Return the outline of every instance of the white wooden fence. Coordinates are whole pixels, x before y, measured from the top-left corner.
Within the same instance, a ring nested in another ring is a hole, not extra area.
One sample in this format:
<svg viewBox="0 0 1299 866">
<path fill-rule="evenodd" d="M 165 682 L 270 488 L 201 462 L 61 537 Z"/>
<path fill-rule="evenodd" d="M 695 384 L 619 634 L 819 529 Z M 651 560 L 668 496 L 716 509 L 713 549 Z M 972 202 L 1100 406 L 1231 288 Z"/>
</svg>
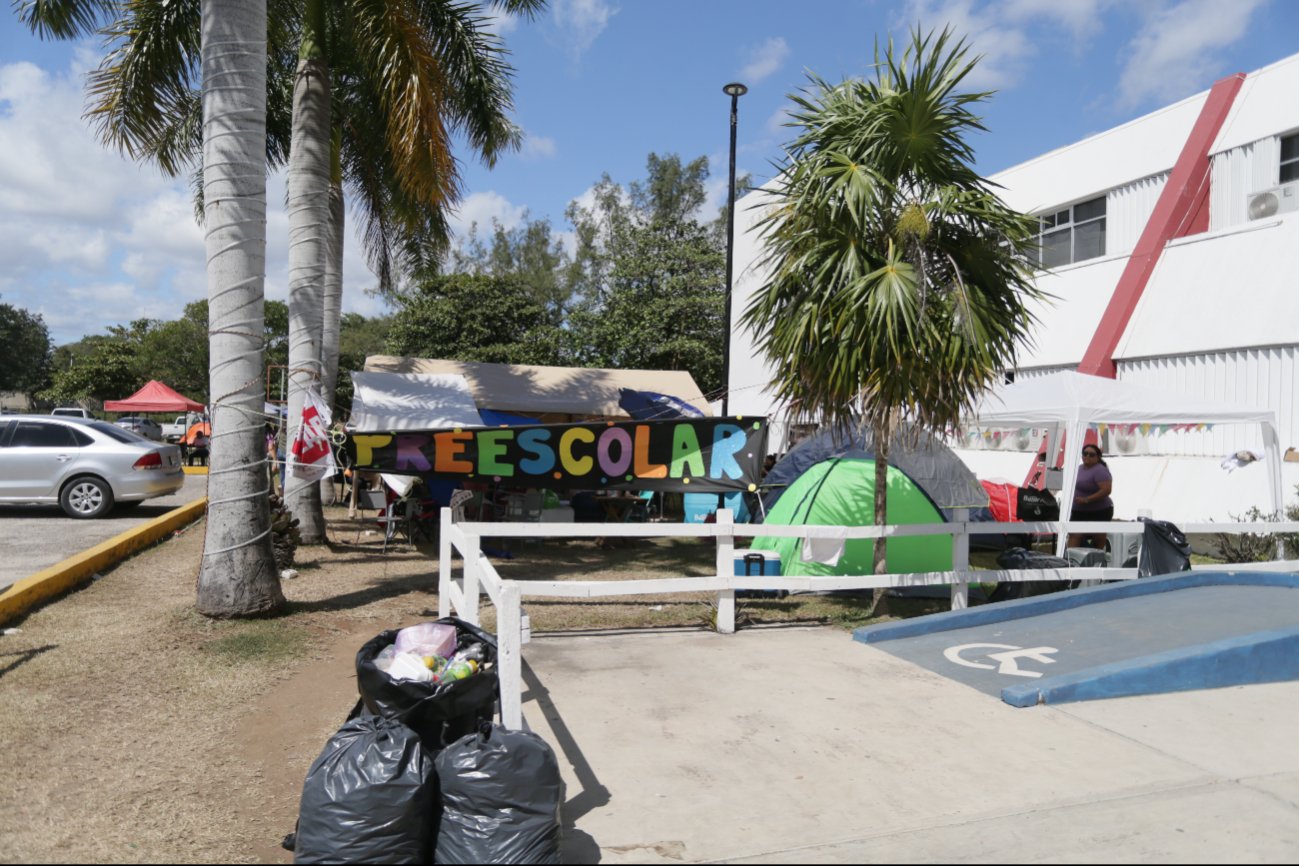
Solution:
<svg viewBox="0 0 1299 866">
<path fill-rule="evenodd" d="M 521 728 L 521 651 L 526 639 L 522 598 L 587 598 L 686 592 L 717 592 L 717 630 L 725 635 L 735 631 L 735 594 L 737 590 L 820 591 L 951 584 L 952 609 L 966 608 L 970 582 L 1077 580 L 1086 585 L 1105 580 L 1135 579 L 1136 568 L 1075 568 L 1028 570 L 972 570 L 969 565 L 970 535 L 1076 532 L 1096 532 L 1097 524 L 1080 522 L 951 523 L 895 526 L 779 526 L 768 524 L 735 524 L 730 510 L 720 509 L 716 524 L 652 523 L 620 524 L 453 522 L 451 509 L 442 509 L 439 540 L 439 617 L 454 615 L 478 625 L 480 596 L 485 592 L 496 607 L 502 721 L 510 728 Z M 691 537 L 716 539 L 716 574 L 613 581 L 503 580 L 481 548 L 482 537 L 500 538 Z M 736 537 L 774 537 L 856 539 L 947 534 L 953 542 L 953 570 L 942 572 L 812 577 L 738 576 L 733 573 Z M 1260 523 L 1215 523 L 1178 525 L 1185 534 L 1238 533 L 1274 534 L 1299 532 L 1299 523 L 1264 522 Z M 1231 565 L 1230 570 L 1299 571 L 1299 561 L 1279 560 L 1275 562 Z M 1105 524 L 1106 533 L 1142 533 L 1144 526 L 1139 522 Z M 453 550 L 462 558 L 461 578 L 454 577 Z M 1224 566 L 1196 566 L 1220 571 Z"/>
</svg>

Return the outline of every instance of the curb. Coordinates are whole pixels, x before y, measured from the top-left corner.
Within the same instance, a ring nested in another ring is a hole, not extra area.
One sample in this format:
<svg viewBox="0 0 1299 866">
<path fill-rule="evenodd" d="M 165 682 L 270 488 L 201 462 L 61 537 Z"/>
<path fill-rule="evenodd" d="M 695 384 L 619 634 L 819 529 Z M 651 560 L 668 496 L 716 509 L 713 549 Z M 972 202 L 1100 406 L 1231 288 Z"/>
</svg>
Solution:
<svg viewBox="0 0 1299 866">
<path fill-rule="evenodd" d="M 132 553 L 161 539 L 171 532 L 196 520 L 206 512 L 208 498 L 204 497 L 184 505 L 28 577 L 21 579 L 0 593 L 0 624 L 26 613 L 37 604 L 89 580 L 95 574 L 125 558 Z"/>
</svg>

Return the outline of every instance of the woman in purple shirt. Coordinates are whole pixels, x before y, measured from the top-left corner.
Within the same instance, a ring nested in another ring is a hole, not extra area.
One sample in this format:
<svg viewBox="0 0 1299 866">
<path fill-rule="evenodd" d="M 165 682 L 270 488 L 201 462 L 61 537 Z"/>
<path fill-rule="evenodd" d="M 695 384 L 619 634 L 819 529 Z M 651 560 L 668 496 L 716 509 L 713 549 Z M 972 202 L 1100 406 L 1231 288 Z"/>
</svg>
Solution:
<svg viewBox="0 0 1299 866">
<path fill-rule="evenodd" d="M 1098 445 L 1086 444 L 1082 451 L 1082 465 L 1079 470 L 1074 490 L 1074 498 L 1071 521 L 1107 522 L 1113 519 L 1113 503 L 1110 497 L 1112 490 L 1112 477 Z M 1068 538 L 1068 547 L 1080 547 L 1086 538 L 1095 549 L 1105 549 L 1107 538 L 1105 533 L 1071 533 Z"/>
</svg>

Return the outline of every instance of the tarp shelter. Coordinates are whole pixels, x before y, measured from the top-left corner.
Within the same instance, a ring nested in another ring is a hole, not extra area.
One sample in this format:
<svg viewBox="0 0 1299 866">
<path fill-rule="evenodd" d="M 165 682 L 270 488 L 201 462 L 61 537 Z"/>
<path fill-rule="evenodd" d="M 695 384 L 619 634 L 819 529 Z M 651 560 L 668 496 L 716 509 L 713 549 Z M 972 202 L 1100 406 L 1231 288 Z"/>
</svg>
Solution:
<svg viewBox="0 0 1299 866">
<path fill-rule="evenodd" d="M 483 426 L 468 383 L 462 376 L 455 374 L 403 374 L 380 372 L 352 372 L 354 390 L 351 415 L 347 427 L 352 430 L 366 431 L 450 429 L 463 426 L 476 427 Z"/>
<path fill-rule="evenodd" d="M 151 380 L 134 394 L 124 400 L 105 401 L 104 410 L 108 412 L 131 413 L 149 413 L 199 411 L 204 409 L 204 405 L 185 397 L 163 383 L 156 380 Z"/>
<path fill-rule="evenodd" d="M 1068 443 L 1082 443 L 1089 425 L 1145 424 L 1160 425 L 1234 423 L 1260 425 L 1263 434 L 1272 510 L 1279 511 L 1282 506 L 1281 458 L 1274 410 L 1247 407 L 1176 395 L 1115 380 L 1067 371 L 1012 382 L 986 396 L 977 407 L 971 423 L 981 427 L 996 428 L 1045 427 L 1049 430 L 1047 454 L 1056 454 L 1063 436 Z M 1064 461 L 1060 520 L 1069 521 L 1079 462 L 1075 454 Z M 1057 555 L 1063 555 L 1068 536 L 1059 534 Z"/>
<path fill-rule="evenodd" d="M 638 391 L 627 388 L 620 388 L 619 406 L 635 419 L 642 420 L 669 419 L 683 417 L 701 417 L 703 413 L 692 405 L 673 396 L 655 392 Z"/>
<path fill-rule="evenodd" d="M 365 372 L 463 376 L 468 383 L 474 403 L 478 408 L 518 413 L 557 423 L 594 417 L 625 418 L 629 415 L 619 404 L 621 388 L 667 394 L 690 404 L 704 416 L 712 415 L 708 402 L 689 373 L 681 371 L 600 369 L 470 362 L 390 356 L 369 356 L 365 364 Z"/>
<path fill-rule="evenodd" d="M 825 430 L 798 445 L 768 473 L 764 481 L 764 523 L 776 525 L 822 525 L 865 526 L 874 524 L 875 452 L 872 432 L 852 425 Z M 985 507 L 988 503 L 987 493 L 963 462 L 938 439 L 922 434 L 916 438 L 903 433 L 890 446 L 887 504 L 889 525 L 942 523 L 957 516 L 956 510 Z M 873 563 L 873 539 L 847 539 L 839 549 L 833 540 L 816 540 L 812 547 L 833 548 L 836 555 L 823 556 L 821 561 L 803 561 L 803 549 L 797 538 L 756 538 L 753 548 L 780 552 L 783 575 L 870 574 Z M 890 538 L 886 543 L 886 562 L 891 573 L 951 570 L 953 562 L 949 536 Z"/>
</svg>

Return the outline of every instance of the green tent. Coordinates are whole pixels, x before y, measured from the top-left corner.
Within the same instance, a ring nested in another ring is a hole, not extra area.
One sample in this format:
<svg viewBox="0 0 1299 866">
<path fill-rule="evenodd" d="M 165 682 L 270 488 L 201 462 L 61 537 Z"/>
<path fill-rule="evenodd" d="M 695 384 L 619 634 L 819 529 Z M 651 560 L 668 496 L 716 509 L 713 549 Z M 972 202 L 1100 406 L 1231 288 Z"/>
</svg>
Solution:
<svg viewBox="0 0 1299 866">
<path fill-rule="evenodd" d="M 874 523 L 875 461 L 865 457 L 836 457 L 820 461 L 805 469 L 784 489 L 767 514 L 764 523 L 774 525 L 825 525 L 868 526 Z M 798 538 L 756 537 L 752 549 L 777 551 L 781 556 L 782 575 L 869 575 L 873 568 L 873 539 L 848 539 L 836 566 L 802 561 L 802 540 Z M 886 560 L 889 573 L 948 571 L 952 566 L 952 543 L 949 535 L 890 538 L 886 544 Z M 890 525 L 945 523 L 943 515 L 916 482 L 895 466 L 888 467 L 887 507 Z"/>
</svg>

